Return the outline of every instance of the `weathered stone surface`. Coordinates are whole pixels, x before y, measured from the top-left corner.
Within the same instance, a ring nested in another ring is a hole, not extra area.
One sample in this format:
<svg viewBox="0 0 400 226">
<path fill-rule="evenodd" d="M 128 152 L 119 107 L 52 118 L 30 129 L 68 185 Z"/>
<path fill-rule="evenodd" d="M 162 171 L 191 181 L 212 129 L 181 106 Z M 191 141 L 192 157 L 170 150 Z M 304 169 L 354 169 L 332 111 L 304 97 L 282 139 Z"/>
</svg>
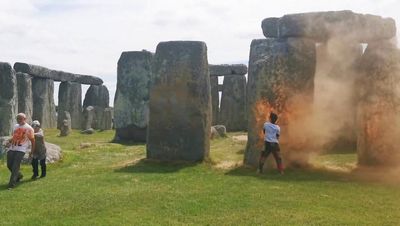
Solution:
<svg viewBox="0 0 400 226">
<path fill-rule="evenodd" d="M 60 132 L 60 136 L 68 136 L 70 134 L 71 130 L 71 117 L 69 112 L 67 111 L 59 111 L 58 114 L 58 118 L 60 118 L 62 119 L 62 123 L 59 128 Z"/>
<path fill-rule="evenodd" d="M 202 161 L 208 155 L 210 146 L 211 102 L 210 79 L 208 68 L 207 49 L 205 42 L 189 41 L 173 41 L 171 42 L 162 42 L 158 44 L 154 61 L 154 72 L 155 80 L 150 95 L 150 118 L 148 130 L 147 151 L 147 158 L 162 160 Z"/>
<path fill-rule="evenodd" d="M 106 86 L 102 85 L 91 85 L 87 91 L 85 95 L 85 98 L 83 104 L 83 108 L 85 108 L 88 106 L 96 106 L 100 107 L 105 108 L 109 107 L 109 92 Z"/>
<path fill-rule="evenodd" d="M 314 104 L 313 117 L 313 136 L 314 144 L 319 150 L 340 149 L 344 149 L 355 150 L 357 141 L 355 120 L 356 116 L 357 103 L 356 94 L 356 80 L 359 76 L 356 67 L 360 60 L 362 53 L 362 45 L 354 41 L 331 38 L 327 43 L 317 45 L 317 62 L 314 82 L 315 82 Z"/>
<path fill-rule="evenodd" d="M 223 125 L 216 125 L 212 127 L 215 128 L 217 131 L 219 135 L 219 136 L 224 137 L 228 136 L 227 135 L 227 130 L 225 126 Z"/>
<path fill-rule="evenodd" d="M 58 102 L 58 112 L 68 111 L 71 116 L 71 127 L 74 129 L 81 129 L 82 103 L 82 88 L 80 83 L 72 82 L 61 82 L 59 87 Z M 64 118 L 62 114 L 58 114 L 57 124 L 57 128 L 60 129 L 63 123 Z"/>
<path fill-rule="evenodd" d="M 32 80 L 33 105 L 33 109 L 32 120 L 39 120 L 42 128 L 56 128 L 57 124 L 57 118 L 55 109 L 54 98 L 54 81 L 50 79 L 46 79 L 35 77 Z"/>
<path fill-rule="evenodd" d="M 211 89 L 212 107 L 212 125 L 216 125 L 218 123 L 219 105 L 219 100 L 218 81 L 218 77 L 214 76 L 212 77 L 210 77 Z"/>
<path fill-rule="evenodd" d="M 95 132 L 96 131 L 92 128 L 87 129 L 83 130 L 79 133 L 84 134 L 94 134 Z"/>
<path fill-rule="evenodd" d="M 45 142 L 46 150 L 46 163 L 54 163 L 60 161 L 62 158 L 62 150 L 60 146 L 51 143 Z M 27 152 L 24 156 L 22 163 L 29 164 L 31 164 L 32 159 L 29 156 L 30 150 L 29 148 Z"/>
<path fill-rule="evenodd" d="M 103 80 L 99 78 L 94 76 L 77 74 L 49 69 L 44 67 L 25 63 L 17 62 L 14 64 L 14 68 L 17 72 L 21 72 L 29 74 L 35 77 L 43 78 L 47 79 L 51 79 L 55 81 L 65 82 L 67 81 L 71 82 L 75 82 L 83 84 L 95 85 L 99 85 L 103 84 Z"/>
<path fill-rule="evenodd" d="M 211 129 L 210 132 L 210 139 L 214 139 L 220 137 L 217 130 L 212 126 L 209 128 Z"/>
<path fill-rule="evenodd" d="M 246 149 L 244 163 L 251 165 L 257 165 L 258 158 L 260 153 L 263 149 L 263 124 L 268 120 L 270 111 L 277 113 L 279 117 L 279 124 L 281 127 L 281 142 L 283 154 L 286 163 L 302 161 L 303 151 L 307 149 L 307 131 L 303 128 L 307 128 L 307 120 L 305 120 L 311 109 L 313 96 L 315 67 L 316 56 L 315 49 L 315 43 L 307 39 L 289 38 L 290 39 L 278 41 L 277 39 L 253 40 L 250 50 L 249 69 L 247 88 L 248 128 L 248 141 Z"/>
<path fill-rule="evenodd" d="M 105 108 L 103 111 L 100 119 L 98 119 L 98 128 L 101 130 L 108 130 L 112 129 L 112 127 L 113 121 L 112 123 L 113 117 L 113 108 Z"/>
<path fill-rule="evenodd" d="M 370 166 L 374 165 L 383 166 L 398 166 L 400 159 L 400 95 L 400 52 L 395 45 L 388 42 L 378 42 L 380 43 L 369 44 L 363 56 L 360 68 L 363 76 L 360 77 L 359 86 L 359 95 L 360 99 L 357 112 L 358 134 L 357 153 L 358 151 L 358 164 Z"/>
<path fill-rule="evenodd" d="M 212 65 L 210 64 L 209 66 L 210 76 L 215 76 L 234 75 L 243 75 L 247 74 L 247 66 L 243 64 L 230 64 Z"/>
<path fill-rule="evenodd" d="M 218 120 L 219 123 L 225 125 L 228 131 L 242 131 L 247 130 L 247 125 L 246 102 L 246 79 L 244 75 L 231 75 L 224 77 L 223 85 L 223 89 L 221 99 L 221 105 Z"/>
<path fill-rule="evenodd" d="M 348 10 L 344 11 L 337 11 L 319 12 L 305 13 L 285 15 L 278 20 L 278 30 L 279 38 L 294 37 L 302 37 L 314 39 L 316 41 L 324 42 L 332 37 L 341 37 L 345 36 L 350 37 L 355 41 L 362 42 L 371 42 L 384 39 L 390 39 L 396 35 L 396 26 L 395 21 L 391 18 L 383 18 L 379 16 L 366 14 L 366 15 L 354 13 L 351 11 Z M 276 34 L 271 27 L 274 27 L 272 19 L 261 24 L 266 37 L 276 37 Z"/>
<path fill-rule="evenodd" d="M 7 150 L 6 145 L 7 147 L 8 142 L 11 137 L 12 136 L 0 136 L 0 159 L 4 154 L 5 156 L 5 154 Z"/>
<path fill-rule="evenodd" d="M 4 63 L 0 62 L 0 136 L 7 136 L 11 134 L 14 126 L 16 122 L 15 117 L 17 113 L 18 109 L 18 103 L 17 84 L 15 72 L 9 63 Z"/>
<path fill-rule="evenodd" d="M 271 18 L 267 18 L 262 21 L 262 25 L 261 25 L 263 32 L 264 36 L 267 37 L 278 38 L 279 36 L 279 31 L 278 22 L 280 18 L 272 17 Z"/>
<path fill-rule="evenodd" d="M 82 126 L 83 131 L 84 130 L 87 130 L 96 127 L 96 118 L 95 107 L 91 106 L 87 106 L 83 111 Z"/>
<path fill-rule="evenodd" d="M 146 141 L 146 134 L 149 118 L 149 108 L 148 104 L 149 100 L 149 91 L 152 81 L 152 67 L 153 53 L 146 51 L 134 51 L 130 52 L 123 52 L 118 62 L 118 69 L 117 88 L 114 103 L 114 126 L 116 130 L 115 140 L 128 140 L 140 142 Z"/>
<path fill-rule="evenodd" d="M 21 73 L 20 72 L 16 73 L 17 82 L 18 100 L 18 112 L 22 112 L 25 113 L 27 120 L 28 123 L 32 122 L 33 105 L 32 86 L 32 80 L 31 76 L 25 73 Z"/>
</svg>

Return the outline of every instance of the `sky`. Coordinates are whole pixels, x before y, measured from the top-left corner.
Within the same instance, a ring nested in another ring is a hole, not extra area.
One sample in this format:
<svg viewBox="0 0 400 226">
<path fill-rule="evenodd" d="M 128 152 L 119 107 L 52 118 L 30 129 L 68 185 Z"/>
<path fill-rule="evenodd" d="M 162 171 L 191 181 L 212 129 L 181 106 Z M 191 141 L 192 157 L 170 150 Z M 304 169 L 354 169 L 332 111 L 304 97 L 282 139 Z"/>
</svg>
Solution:
<svg viewBox="0 0 400 226">
<path fill-rule="evenodd" d="M 396 0 L 280 0 L 246 0 L 96 0 L 0 0 L 0 62 L 8 62 L 12 65 L 16 62 L 24 62 L 43 66 L 48 68 L 81 74 L 93 75 L 102 78 L 110 93 L 110 102 L 112 106 L 116 88 L 117 70 L 117 63 L 122 51 L 139 51 L 144 49 L 154 52 L 158 43 L 162 41 L 183 40 L 192 40 L 203 41 L 207 44 L 208 52 L 208 60 L 210 64 L 224 64 L 241 63 L 248 64 L 250 42 L 254 39 L 264 38 L 261 27 L 261 21 L 268 17 L 279 17 L 286 14 L 319 11 L 344 10 L 352 10 L 358 13 L 365 13 L 395 18 L 398 28 L 400 20 L 400 1 Z M 83 86 L 84 94 L 89 86 Z M 55 98 L 57 103 L 57 92 Z"/>
</svg>

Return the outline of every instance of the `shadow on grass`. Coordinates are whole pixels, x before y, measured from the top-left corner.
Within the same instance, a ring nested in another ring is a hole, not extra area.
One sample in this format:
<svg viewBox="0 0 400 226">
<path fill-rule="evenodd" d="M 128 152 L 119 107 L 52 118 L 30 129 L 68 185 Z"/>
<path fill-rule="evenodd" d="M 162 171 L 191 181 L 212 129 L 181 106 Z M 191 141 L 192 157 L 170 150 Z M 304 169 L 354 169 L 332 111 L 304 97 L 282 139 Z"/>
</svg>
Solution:
<svg viewBox="0 0 400 226">
<path fill-rule="evenodd" d="M 348 171 L 336 171 L 323 168 L 315 168 L 311 167 L 307 168 L 292 168 L 286 169 L 284 175 L 279 174 L 276 169 L 266 169 L 263 174 L 257 174 L 255 168 L 240 166 L 225 173 L 225 175 L 232 176 L 236 176 L 253 177 L 262 180 L 277 180 L 286 182 L 307 181 L 328 181 L 346 183 L 379 184 L 389 185 L 398 187 L 400 184 L 400 169 L 396 169 L 392 170 L 375 168 L 374 167 L 368 168 L 358 168 Z"/>
<path fill-rule="evenodd" d="M 16 185 L 12 190 L 18 189 L 20 186 L 26 183 L 36 182 L 35 181 L 37 180 L 28 179 L 24 180 L 24 179 L 22 180 L 16 184 Z M 0 185 L 0 191 L 8 190 L 8 183 Z"/>
<path fill-rule="evenodd" d="M 276 180 L 289 182 L 302 181 L 328 181 L 349 182 L 351 179 L 351 173 L 345 172 L 337 172 L 329 171 L 324 169 L 306 168 L 307 169 L 301 168 L 294 168 L 286 169 L 284 175 L 280 175 L 276 169 L 268 169 L 264 170 L 263 174 L 258 174 L 254 168 L 247 167 L 243 166 L 240 166 L 231 170 L 224 174 L 230 176 L 236 176 L 253 177 L 262 180 Z"/>
<path fill-rule="evenodd" d="M 197 165 L 201 163 L 176 162 L 161 162 L 152 160 L 142 159 L 140 160 L 135 162 L 118 169 L 114 170 L 114 172 L 121 173 L 173 173 L 181 170 L 185 168 L 189 168 L 197 166 Z"/>
<path fill-rule="evenodd" d="M 126 141 L 122 140 L 118 141 L 114 140 L 112 140 L 108 143 L 122 144 L 120 145 L 127 146 L 131 146 L 146 145 L 146 142 L 142 142 Z"/>
</svg>

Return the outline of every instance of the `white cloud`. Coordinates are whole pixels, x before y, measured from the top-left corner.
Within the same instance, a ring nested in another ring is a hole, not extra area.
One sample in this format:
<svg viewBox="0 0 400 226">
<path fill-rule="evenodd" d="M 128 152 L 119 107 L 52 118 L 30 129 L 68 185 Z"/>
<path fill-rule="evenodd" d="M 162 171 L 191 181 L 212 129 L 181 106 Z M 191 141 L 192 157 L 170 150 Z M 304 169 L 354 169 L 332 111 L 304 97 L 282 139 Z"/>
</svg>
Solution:
<svg viewBox="0 0 400 226">
<path fill-rule="evenodd" d="M 247 62 L 251 40 L 257 38 L 263 38 L 262 31 L 260 26 L 262 19 L 292 13 L 349 9 L 357 12 L 375 14 L 394 18 L 400 22 L 400 2 L 393 0 L 383 0 L 378 2 L 373 0 L 355 0 L 351 1 L 343 0 L 332 1 L 324 0 L 319 1 L 311 0 L 282 0 L 273 2 L 262 0 L 251 0 L 247 1 L 231 0 L 218 1 L 208 0 L 99 0 L 95 1 L 85 0 L 67 0 L 63 1 L 51 0 L 0 0 L 0 60 L 12 63 L 19 61 L 42 65 L 54 69 L 98 76 L 104 80 L 109 89 L 112 103 L 115 89 L 117 62 L 121 52 L 146 49 L 154 52 L 157 44 L 161 41 L 176 40 L 199 40 L 207 42 L 209 62 L 214 64 L 240 62 Z"/>
</svg>

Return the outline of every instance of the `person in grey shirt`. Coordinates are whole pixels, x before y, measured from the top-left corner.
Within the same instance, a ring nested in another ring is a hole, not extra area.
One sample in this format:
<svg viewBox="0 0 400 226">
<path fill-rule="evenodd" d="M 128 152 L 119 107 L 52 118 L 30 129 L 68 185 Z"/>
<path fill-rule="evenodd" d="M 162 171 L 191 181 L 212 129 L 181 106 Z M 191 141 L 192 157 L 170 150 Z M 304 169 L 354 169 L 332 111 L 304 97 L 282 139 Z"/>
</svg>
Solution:
<svg viewBox="0 0 400 226">
<path fill-rule="evenodd" d="M 40 126 L 40 121 L 36 120 L 32 122 L 32 126 L 34 130 L 35 144 L 35 152 L 33 153 L 32 160 L 31 165 L 32 163 L 33 173 L 31 179 L 36 180 L 39 175 L 38 169 L 38 165 L 40 162 L 41 170 L 41 174 L 40 178 L 42 178 L 46 176 L 46 148 L 44 140 L 44 133 Z"/>
<path fill-rule="evenodd" d="M 278 119 L 278 115 L 272 112 L 270 114 L 270 122 L 268 122 L 264 123 L 263 131 L 264 133 L 264 138 L 265 146 L 264 151 L 262 151 L 260 156 L 258 172 L 261 173 L 263 172 L 264 164 L 265 160 L 266 160 L 270 153 L 272 153 L 277 165 L 278 171 L 279 169 L 280 174 L 284 174 L 282 160 L 280 152 L 279 140 L 280 132 L 280 128 L 276 123 Z"/>
</svg>

